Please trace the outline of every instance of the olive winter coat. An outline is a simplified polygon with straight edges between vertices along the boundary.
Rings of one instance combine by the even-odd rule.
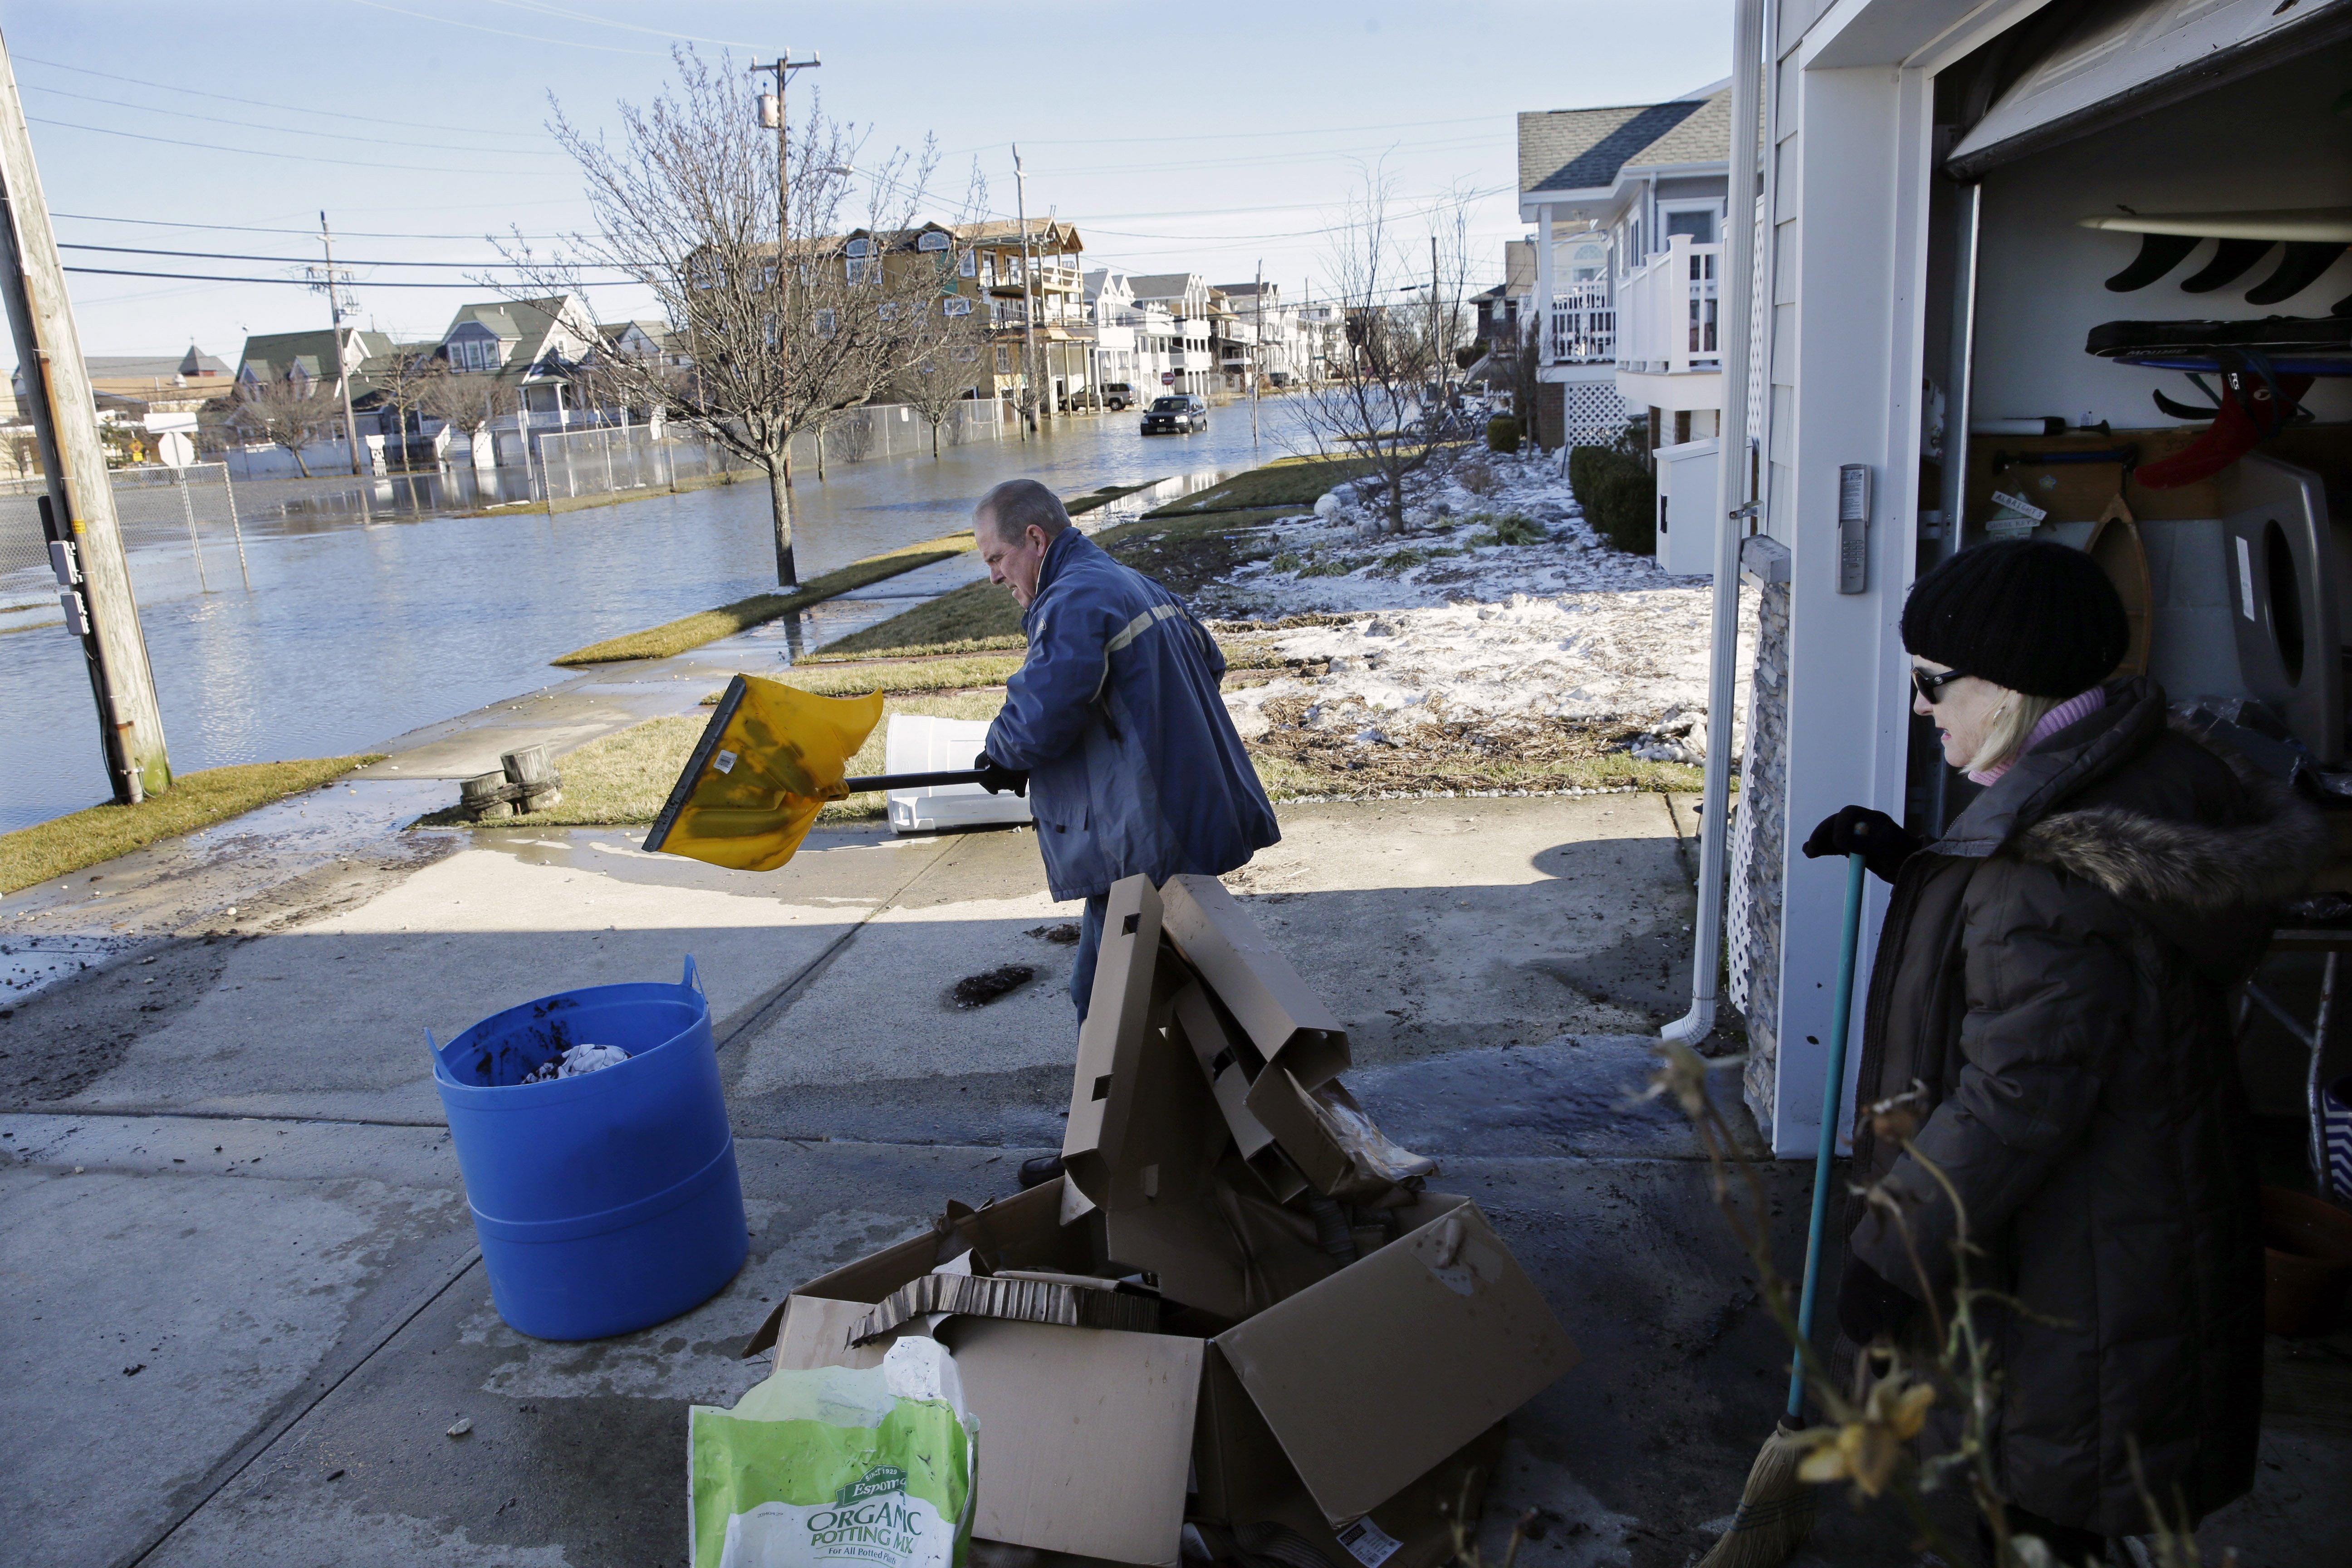
[[[1863,1104],[1923,1086],[1927,1111],[1914,1142],[1958,1190],[1970,1238],[1985,1250],[1971,1282],[2011,1294],[2025,1313],[1979,1309],[2000,1359],[1998,1475],[2011,1501],[2054,1521],[2116,1537],[2151,1528],[2128,1458],[2135,1440],[2150,1492],[2170,1510],[2177,1494],[2200,1517],[2248,1489],[2255,1460],[2261,1395],[2263,1275],[2254,1161],[2234,1056],[2229,997],[2260,958],[2278,904],[2294,896],[2323,856],[2327,834],[2316,813],[2284,788],[2235,767],[2169,721],[2160,689],[2135,679],[2111,684],[2105,708],[2045,739],[1899,870],[1870,982],[1859,1089]],[[1856,1171],[1896,1200],[1938,1299],[1949,1302],[1956,1215],[1949,1196],[1916,1159],[1864,1131],[1856,1147]],[[1891,1283],[1923,1291],[1899,1225],[1873,1205],[1852,1234],[1853,1253]]]

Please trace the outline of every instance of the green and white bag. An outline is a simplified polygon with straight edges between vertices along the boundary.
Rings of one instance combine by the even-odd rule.
[[[890,1345],[880,1368],[779,1371],[744,1395],[733,1411],[693,1405],[689,1421],[690,1542],[693,1568],[811,1568],[846,1563],[885,1568],[963,1568],[972,1524],[976,1424],[966,1410],[954,1363],[944,1346],[928,1338],[908,1337]]]

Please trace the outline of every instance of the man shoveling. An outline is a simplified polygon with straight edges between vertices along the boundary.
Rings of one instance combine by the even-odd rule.
[[[1109,886],[1138,872],[1158,883],[1181,873],[1223,874],[1280,838],[1276,818],[1218,691],[1226,662],[1210,635],[1166,587],[1117,562],[1074,528],[1059,499],[1042,484],[1023,479],[1000,484],[983,497],[974,514],[979,550],[992,574],[1022,605],[1029,653],[974,764],[990,792],[1027,787],[1052,896],[1087,900],[1070,991],[1082,1020],[1087,1013]]]

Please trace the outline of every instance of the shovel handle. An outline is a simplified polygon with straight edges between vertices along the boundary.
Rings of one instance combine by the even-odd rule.
[[[1798,1320],[1799,1337],[1810,1342],[1820,1293],[1828,1205],[1842,1106],[1853,994],[1864,892],[1865,858],[1858,852],[1846,855],[1846,878],[1841,956],[1823,1087],[1823,1100]],[[1793,1363],[1787,1411],[1790,1423],[1801,1423],[1803,1413],[1803,1357],[1801,1350]]]
[[[927,788],[982,783],[986,775],[977,770],[950,771],[847,777],[842,782],[851,794]]]

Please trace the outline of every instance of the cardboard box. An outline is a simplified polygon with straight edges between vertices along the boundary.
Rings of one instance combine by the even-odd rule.
[[[1178,1563],[1204,1342],[1191,1337],[1066,1328],[985,1319],[960,1319],[942,1326],[941,1337],[951,1348],[967,1403],[980,1421],[974,1533],[985,1539],[1126,1563],[1172,1566]]]
[[[1171,878],[1161,888],[1164,925],[1179,952],[1240,1025],[1265,1063],[1285,1065],[1302,1086],[1312,1089],[1346,1068],[1350,1061],[1348,1036],[1334,1014],[1307,986],[1215,877],[1186,874]]]
[[[1469,1199],[1425,1193],[1399,1213],[1400,1237],[1345,1268],[1326,1257],[1329,1272],[1213,1336],[1148,1335],[968,1317],[943,1323],[982,1433],[979,1506],[988,1539],[1131,1563],[1174,1564],[1196,1420],[1220,1434],[1244,1430],[1238,1396],[1264,1425],[1256,1453],[1278,1453],[1329,1529],[1348,1526],[1399,1495],[1575,1364],[1579,1355],[1529,1280]],[[940,1238],[925,1235],[811,1282],[789,1301],[797,1339],[803,1299],[847,1289],[868,1291],[867,1307],[933,1268]],[[1252,1492],[1246,1444],[1230,1463],[1213,1457],[1201,1482],[1226,1513],[1279,1506],[1280,1489],[1263,1479]],[[1060,1212],[1055,1183],[978,1212],[1003,1234]],[[1255,1198],[1234,1203],[1244,1224],[1289,1225],[1298,1217]],[[963,1358],[973,1345],[982,1364],[976,1376]]]
[[[1247,1106],[1250,1081],[1263,1070],[1264,1060],[1247,1036],[1233,1024],[1200,982],[1183,986],[1173,1001],[1174,1025],[1209,1083],[1213,1099],[1243,1161],[1277,1202],[1286,1202],[1306,1190],[1307,1179],[1276,1144],[1275,1135]]]
[[[1269,1064],[1250,1089],[1249,1107],[1286,1156],[1318,1193],[1359,1203],[1375,1203],[1401,1184],[1416,1183],[1436,1173],[1435,1163],[1389,1141],[1337,1078],[1308,1089],[1280,1064]]]
[[[1066,1168],[1087,1196],[1098,1203],[1120,1161],[1139,1085],[1139,1063],[1150,1018],[1154,966],[1160,936],[1161,901],[1147,878],[1139,875],[1113,883],[1109,894],[1088,1014],[1080,1029],[1074,1086],[1062,1153]]]
[[[935,1314],[960,1314],[1064,1326],[1154,1332],[1160,1328],[1160,1304],[1158,1297],[1121,1292],[1114,1282],[933,1272],[908,1282],[869,1310],[849,1330],[848,1343],[855,1347],[893,1332],[905,1324]]]

